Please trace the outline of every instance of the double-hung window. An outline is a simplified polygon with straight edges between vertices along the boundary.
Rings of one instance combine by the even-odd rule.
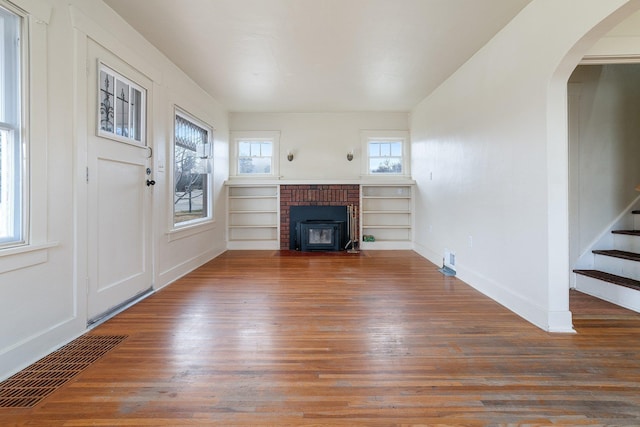
[[[26,208],[25,204],[26,172],[26,148],[23,142],[22,127],[22,95],[21,39],[21,17],[7,9],[0,7],[0,163],[0,247],[13,245],[25,242],[25,228]]]
[[[234,150],[232,153],[232,175],[242,177],[271,177],[278,176],[279,131],[251,131],[249,132],[232,132],[232,139],[234,142]]]
[[[404,131],[367,131],[363,133],[363,152],[366,153],[364,169],[367,175],[387,176],[392,175],[409,176],[408,141],[408,133]]]
[[[368,145],[369,163],[369,172],[372,174],[400,174],[403,172],[402,168],[403,164],[402,147],[402,141],[384,139],[386,140],[379,140],[375,139],[369,141]]]
[[[238,140],[238,173],[241,175],[253,174],[260,175],[271,175],[273,170],[273,142],[269,140],[259,139]]]
[[[212,128],[203,122],[182,111],[176,109],[174,132],[174,167],[173,171],[174,183],[174,196],[173,223],[175,228],[212,219],[212,196],[211,192],[212,186],[211,178],[213,143]]]

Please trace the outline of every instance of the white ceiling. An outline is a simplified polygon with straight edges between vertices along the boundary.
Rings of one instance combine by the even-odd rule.
[[[232,112],[409,111],[481,47],[531,0],[103,0],[205,90]]]

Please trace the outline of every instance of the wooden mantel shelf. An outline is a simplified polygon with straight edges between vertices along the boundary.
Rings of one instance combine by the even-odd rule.
[[[415,185],[415,180],[405,177],[363,177],[361,178],[342,178],[328,179],[289,179],[283,178],[279,179],[243,178],[231,178],[225,181],[225,186],[236,186],[277,185],[365,185]]]

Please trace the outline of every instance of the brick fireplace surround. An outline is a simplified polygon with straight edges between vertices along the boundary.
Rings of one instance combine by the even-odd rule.
[[[359,185],[351,185],[342,184],[338,185],[280,185],[280,246],[281,250],[289,250],[290,216],[290,206],[339,206],[354,205],[359,209],[359,196],[360,190]]]

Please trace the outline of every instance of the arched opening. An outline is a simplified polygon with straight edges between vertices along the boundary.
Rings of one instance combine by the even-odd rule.
[[[625,163],[621,158],[630,154],[611,154],[605,159],[594,148],[597,144],[586,147],[589,158],[580,157],[580,148],[575,145],[575,134],[580,131],[579,112],[568,107],[578,102],[580,97],[575,70],[584,60],[585,56],[593,58],[594,45],[600,53],[609,49],[609,61],[604,60],[605,54],[599,60],[612,63],[622,50],[616,50],[617,44],[626,42],[606,35],[627,19],[632,19],[640,8],[639,2],[630,2],[592,28],[565,56],[552,78],[550,87],[549,106],[548,152],[549,166],[548,174],[550,231],[549,236],[549,265],[550,269],[549,294],[550,312],[568,306],[570,293],[565,284],[560,285],[561,277],[571,277],[570,286],[575,286],[575,277],[571,270],[580,266],[579,257],[596,238],[598,233],[605,234],[605,228],[614,222],[616,215],[611,213],[625,202],[618,194],[629,194],[629,189],[622,189],[615,195],[607,194],[609,201],[615,199],[614,206],[602,207],[604,197],[598,197],[597,192],[607,191],[594,184],[601,178],[612,184],[620,179],[612,179],[612,175],[623,171],[612,164],[604,165],[601,169],[593,167],[593,162],[612,162],[616,159]],[[620,132],[635,132],[638,128],[620,123],[610,123],[609,136]],[[636,62],[640,62],[640,45],[634,47],[632,43],[627,43],[625,61],[632,61],[635,48]],[[599,213],[590,217],[585,225],[584,206],[585,202],[598,204]],[[583,69],[579,75],[589,79],[591,85],[597,77]],[[628,145],[629,134],[620,137],[620,145]],[[580,177],[581,169],[583,174],[587,171],[591,175],[588,180]],[[633,172],[625,179],[634,182]],[[612,93],[608,95],[610,102],[616,95]],[[598,177],[598,173],[606,173],[608,177]],[[600,223],[600,232],[596,230],[596,223]],[[590,194],[586,201],[583,194]],[[617,69],[616,74],[625,74]],[[591,86],[589,91],[598,90]],[[560,196],[566,190],[566,196]],[[606,108],[605,104],[598,108]],[[603,141],[599,141],[601,149]]]

